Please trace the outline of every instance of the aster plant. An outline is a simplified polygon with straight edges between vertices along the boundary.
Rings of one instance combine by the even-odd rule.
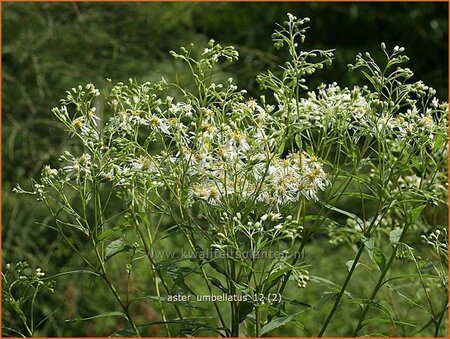
[[[54,113],[72,136],[81,142],[83,150],[80,154],[64,152],[60,169],[45,167],[39,180],[33,180],[31,192],[18,187],[17,192],[31,194],[47,205],[57,230],[71,249],[83,258],[83,270],[103,280],[115,299],[119,311],[109,315],[123,317],[127,322],[121,334],[140,336],[147,327],[163,324],[167,336],[177,335],[266,336],[288,324],[295,325],[307,335],[376,335],[387,324],[397,329],[396,335],[413,335],[419,328],[398,316],[394,304],[378,299],[381,290],[389,289],[422,311],[435,335],[444,335],[442,328],[448,302],[432,295],[447,296],[447,236],[436,216],[447,210],[447,125],[448,105],[438,100],[433,89],[420,81],[412,82],[413,72],[402,65],[409,60],[401,47],[388,48],[381,44],[386,59],[377,63],[369,53],[357,55],[355,64],[349,65],[350,71],[361,71],[368,83],[344,89],[335,83],[309,90],[307,77],[333,62],[333,50],[301,51],[308,20],[289,15],[272,36],[276,48],[287,48],[289,59],[277,69],[256,76],[264,95],[257,99],[250,98],[230,80],[216,83],[214,73],[223,61],[234,62],[239,56],[233,46],[224,47],[211,40],[201,54],[192,46],[170,54],[186,64],[191,72],[195,90],[191,92],[179,84],[165,81],[141,84],[134,80],[114,85],[104,94],[90,84],[71,89]],[[353,254],[340,270],[344,272],[340,280],[332,276],[321,277],[304,251],[323,236],[328,237],[330,247],[347,246]],[[118,253],[128,256],[130,262],[122,269],[129,278],[138,273],[136,266],[144,263],[153,286],[146,291],[118,290],[111,264]],[[193,318],[189,316],[195,301],[185,303],[167,302],[173,294],[197,295],[201,289],[211,294],[225,294],[225,302],[211,301],[212,318]],[[156,254],[164,237],[182,236],[185,246],[195,255],[188,259],[159,260]],[[139,323],[129,309],[145,295],[156,306],[160,319],[153,323]],[[345,333],[332,333],[328,328],[343,304],[355,305],[352,328]],[[374,279],[369,291],[353,291],[348,288],[357,270],[366,270]],[[417,300],[403,294],[397,284],[414,278],[425,293]],[[319,311],[326,313],[320,328],[312,328],[303,320],[306,314]],[[320,287],[315,303],[303,301],[310,284]],[[392,268],[401,261],[411,266],[410,274],[398,275]],[[89,250],[81,251],[74,237],[89,245]],[[195,286],[188,281],[194,276]]]

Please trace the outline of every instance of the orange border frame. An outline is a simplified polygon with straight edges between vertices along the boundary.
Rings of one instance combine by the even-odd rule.
[[[368,0],[319,0],[315,1],[307,0],[235,0],[182,0],[178,1],[170,0],[162,0],[158,1],[152,0],[80,0],[76,1],[70,0],[0,0],[0,55],[1,57],[2,39],[2,16],[3,10],[2,3],[28,2],[33,3],[60,2],[131,2],[205,2],[257,2],[261,3],[268,2],[320,2],[361,3],[366,2],[370,3],[379,2],[389,2],[393,3],[410,2],[443,2],[448,4],[447,22],[449,31],[450,31],[450,0],[376,0],[372,1]],[[2,233],[3,223],[2,204],[0,204],[0,220],[1,225],[0,230],[0,266],[3,262],[2,251]],[[3,79],[1,76],[0,81],[0,128],[2,125],[2,91]],[[0,167],[2,167],[3,161],[3,155],[2,140],[0,137]],[[0,302],[0,338],[3,338],[1,326],[2,314],[2,305]],[[448,183],[450,188],[450,156],[448,159]],[[323,339],[345,339],[345,337],[323,337]],[[63,337],[71,339],[85,339],[90,337]],[[448,79],[450,79],[450,56],[448,62]],[[2,197],[2,176],[0,179],[0,197]],[[450,102],[450,86],[448,86],[448,93],[447,102]],[[450,33],[448,33],[448,37],[447,46],[449,51],[450,41]],[[283,339],[298,339],[303,337],[283,337]],[[2,75],[2,60],[0,57],[0,72]],[[39,337],[39,339],[49,339],[58,337]],[[448,312],[447,318],[450,324],[450,312]],[[414,337],[414,339],[427,339],[424,337]],[[450,224],[450,208],[448,211],[449,222]],[[450,232],[448,232],[448,239],[450,243]],[[208,339],[205,337],[198,337],[198,339]],[[450,262],[447,269],[450,273]],[[450,136],[450,123],[448,129]],[[448,200],[450,206],[450,194]],[[94,338],[105,338],[103,337],[91,337]],[[0,279],[0,289],[2,283]],[[439,337],[443,339],[448,337]],[[450,230],[450,225],[447,226]],[[256,338],[248,338],[251,339],[258,339]],[[450,333],[448,338],[450,339]],[[450,140],[449,145],[450,148]]]

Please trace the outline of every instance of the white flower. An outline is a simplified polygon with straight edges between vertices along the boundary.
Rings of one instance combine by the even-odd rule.
[[[165,134],[170,134],[169,128],[167,122],[154,115],[152,115],[148,121],[148,124],[153,127],[157,128],[162,132]]]
[[[439,101],[435,96],[432,100],[431,105],[432,107],[437,108],[439,107]]]

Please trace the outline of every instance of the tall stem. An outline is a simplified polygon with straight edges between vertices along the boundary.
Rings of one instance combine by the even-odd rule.
[[[369,303],[365,307],[361,314],[357,325],[353,334],[355,338],[362,327],[362,323],[364,320],[369,310],[370,302],[373,301],[382,285],[385,277],[393,262],[397,252],[398,246],[397,244],[394,248],[392,253],[388,261],[383,269],[375,287],[369,299]],[[408,224],[403,230],[399,238],[399,242],[403,241],[403,239],[409,227],[408,228]]]
[[[96,257],[100,265],[103,280],[105,281],[112,293],[120,305],[126,317],[134,332],[137,337],[141,337],[139,331],[130,314],[128,308],[128,304],[123,302],[122,299],[112,283],[109,278],[106,270],[104,256],[104,247],[103,243],[101,244],[100,253],[95,240],[97,238],[99,229],[102,230],[103,220],[103,215],[102,211],[101,202],[100,190],[97,183],[93,185],[94,197],[94,211],[95,227],[93,231],[90,235],[90,239],[92,243]]]
[[[141,337],[136,325],[133,320],[129,312],[128,307],[122,300],[120,296],[114,286],[111,282],[107,274],[103,259],[101,257],[94,240],[95,239],[91,238],[95,253],[97,258],[100,265],[101,270],[102,274],[101,275],[103,279],[106,283],[110,289],[112,293],[120,305],[125,315],[133,330],[137,337]]]
[[[232,260],[231,263],[231,276],[232,278],[230,287],[230,291],[233,298],[231,302],[231,313],[232,317],[231,322],[231,335],[236,338],[239,337],[239,317],[238,313],[237,302],[233,299],[235,299],[236,292],[236,288],[234,284],[236,281],[236,269],[234,260]]]
[[[367,304],[366,305],[360,316],[358,323],[353,334],[354,337],[356,337],[359,331],[362,327],[362,323],[364,320],[369,310],[371,300],[372,301],[373,301],[377,294],[383,283],[384,278],[388,271],[392,263],[395,258],[397,251],[397,246],[396,246],[393,251],[386,265],[382,271],[380,276],[374,289],[369,299],[369,303]]]
[[[256,306],[255,309],[255,336],[258,338],[260,335],[260,315],[258,306]]]
[[[445,302],[444,307],[440,314],[439,318],[435,323],[435,328],[434,337],[438,337],[440,326],[441,323],[443,319],[446,312],[445,312],[448,307],[448,294]]]
[[[362,254],[365,247],[364,243],[361,243],[361,244],[348,274],[346,278],[338,295],[337,295],[335,303],[329,314],[318,335],[318,337],[322,337],[324,333],[335,313],[338,307],[343,294],[345,293],[347,286],[354,271]]]
[[[148,244],[147,243],[144,235],[142,232],[136,219],[135,218],[136,225],[135,227],[137,231],[137,233],[141,240],[144,246],[144,250],[147,257],[153,269],[157,274],[160,279],[163,286],[166,291],[166,292],[170,294],[170,290],[165,282],[165,281],[159,268],[158,268],[156,263],[154,262],[153,257]],[[182,320],[183,318],[181,311],[176,303],[173,304],[173,305],[180,319]],[[136,217],[133,212],[133,217],[136,218]]]

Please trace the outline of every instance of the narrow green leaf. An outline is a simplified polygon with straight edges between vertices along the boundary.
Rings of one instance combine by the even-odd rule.
[[[187,285],[184,278],[194,271],[191,268],[187,267],[179,267],[175,265],[171,265],[167,270],[167,273],[172,277],[173,281],[172,293],[177,293],[175,287],[177,287],[181,289],[184,293],[185,294],[189,294],[196,295],[192,289]]]
[[[386,259],[384,255],[380,249],[378,248],[374,248],[372,251],[372,257],[373,261],[377,264],[380,269],[381,270],[383,270],[385,268],[386,264]]]
[[[295,313],[295,314],[290,315],[273,320],[267,324],[264,325],[261,329],[260,336],[262,336],[266,334],[275,329],[285,325],[295,320],[299,313]],[[297,322],[295,323],[302,328],[304,327],[301,323]]]
[[[310,276],[309,282],[313,282],[319,284],[324,284],[330,286],[334,288],[339,288],[341,287],[337,284],[325,278],[317,276]]]
[[[285,142],[282,142],[279,147],[277,151],[278,156],[279,155],[282,155],[284,152],[285,146]]]
[[[343,210],[326,203],[322,203],[324,207],[325,207],[333,211],[337,212],[346,216],[354,220],[355,220],[362,230],[364,229],[364,223],[359,217],[354,214]]]
[[[414,223],[421,213],[422,211],[425,207],[425,205],[421,205],[413,209],[408,212],[408,217],[409,221],[411,224]]]
[[[389,317],[391,323],[394,324],[394,320],[392,315],[388,308],[387,308],[378,302],[374,300],[359,298],[355,298],[353,299],[349,299],[345,300],[345,302],[351,304],[368,305],[368,306],[376,308],[380,310],[384,313]]]
[[[226,271],[216,262],[213,260],[211,260],[207,262],[215,271],[221,274],[226,277],[228,277],[228,275]]]
[[[265,280],[264,285],[264,291],[267,292],[280,280],[282,276],[283,276],[288,272],[292,270],[292,268],[290,267],[286,267],[282,269],[281,269],[270,274],[268,278]]]
[[[58,219],[56,219],[56,221],[58,224],[59,225],[63,225],[74,228],[81,231],[86,235],[89,235],[89,231],[79,223],[77,224],[65,222]]]
[[[433,153],[434,153],[441,149],[441,148],[444,144],[445,141],[443,137],[439,134],[438,133],[434,142],[433,149]]]
[[[406,300],[413,305],[418,308],[422,310],[432,317],[433,317],[433,314],[425,307],[419,304],[415,301],[402,293],[397,289],[389,284],[386,284],[387,287],[395,293]]]
[[[66,322],[84,321],[89,320],[107,317],[111,317],[118,316],[125,318],[126,318],[126,315],[124,313],[120,312],[107,312],[105,313],[89,317],[83,318],[75,318],[66,320]]]
[[[301,137],[301,132],[297,132],[295,135],[294,139],[298,148],[300,149],[304,149],[303,148]]]
[[[363,325],[374,323],[392,323],[392,321],[388,319],[373,318],[371,319],[367,319],[362,322]],[[393,320],[394,324],[404,325],[414,327],[416,327],[416,325],[407,322],[399,321],[394,321]]]
[[[346,196],[353,197],[361,199],[361,198],[365,200],[372,200],[376,201],[379,199],[373,195],[368,194],[364,193],[354,192],[345,192],[341,195]],[[342,193],[338,193],[340,194]]]
[[[320,297],[319,302],[316,308],[319,309],[325,304],[336,297],[338,293],[339,292],[325,292],[320,295]]]
[[[99,234],[97,238],[97,242],[99,242],[106,239],[112,235],[123,230],[123,229],[127,227],[127,225],[122,224],[106,230],[100,234]]]
[[[346,262],[347,268],[350,272],[350,270],[354,262],[354,260],[350,260]],[[368,266],[367,265],[360,262],[358,262],[356,266],[357,267],[361,265],[361,266],[365,267],[370,270],[372,270],[372,268]]]
[[[315,308],[313,306],[305,302],[296,300],[294,299],[290,300],[292,299],[283,298],[283,300],[289,303],[294,305],[306,307],[307,309],[311,308]]]
[[[217,287],[222,291],[225,293],[229,292],[228,291],[217,278],[211,277],[207,278],[210,280],[213,285]]]
[[[422,172],[423,163],[416,157],[412,157],[411,160],[412,166],[418,170],[420,172]]]
[[[238,317],[239,323],[243,322],[246,318],[248,314],[252,312],[254,307],[253,308],[253,303],[246,301],[245,303],[244,301],[240,303],[238,307]]]
[[[244,294],[248,294],[251,293],[251,288],[246,284],[240,284],[236,282],[232,281],[231,280],[232,284],[236,287],[236,289]]]
[[[16,301],[14,298],[10,298],[10,304],[13,308],[19,317],[26,326],[27,323],[27,319],[20,306]]]

